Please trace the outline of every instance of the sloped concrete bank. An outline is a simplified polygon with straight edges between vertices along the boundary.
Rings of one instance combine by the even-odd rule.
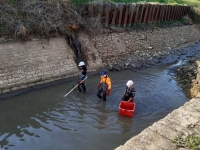
[[[197,136],[200,136],[200,104],[200,97],[196,97],[185,103],[184,106],[180,107],[180,108],[175,110],[164,118],[155,123],[151,126],[142,131],[141,133],[127,141],[124,145],[122,145],[115,149],[116,150],[170,150],[175,150],[180,148],[182,147],[177,147],[177,144],[172,142],[174,140],[178,137],[179,138],[183,138],[189,135],[195,134],[196,132]],[[188,149],[189,150],[191,148],[184,148],[184,150]]]
[[[16,95],[21,93],[36,85],[42,85],[48,83],[75,76],[79,74],[79,69],[78,71],[77,65],[73,59],[75,55],[67,43],[64,37],[56,37],[58,38],[53,38],[49,40],[44,40],[34,39],[25,43],[6,41],[1,39],[0,48],[0,98],[5,98],[11,94],[11,95],[16,93]]]

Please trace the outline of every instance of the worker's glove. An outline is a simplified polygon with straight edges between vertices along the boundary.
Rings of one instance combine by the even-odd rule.
[[[82,80],[79,80],[78,83],[78,85],[80,85]]]
[[[111,95],[110,94],[110,89],[108,89],[107,92],[107,96]]]
[[[129,102],[133,102],[133,98],[131,96],[128,101]]]
[[[99,89],[102,83],[99,83],[98,88]]]

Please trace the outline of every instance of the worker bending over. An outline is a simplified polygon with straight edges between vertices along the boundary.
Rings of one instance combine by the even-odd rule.
[[[122,97],[122,101],[133,102],[134,101],[135,91],[136,93],[134,86],[134,82],[131,80],[129,80],[126,84],[126,90],[124,96]]]

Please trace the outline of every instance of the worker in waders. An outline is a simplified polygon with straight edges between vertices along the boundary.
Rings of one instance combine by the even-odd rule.
[[[86,91],[86,87],[84,79],[86,78],[87,74],[87,69],[84,62],[82,61],[81,61],[78,66],[80,67],[81,71],[80,77],[78,83],[78,89],[81,93],[83,90],[84,94]]]
[[[98,91],[97,95],[101,100],[103,98],[104,101],[106,101],[106,96],[109,96],[110,95],[111,85],[111,80],[108,76],[105,70],[104,72],[103,70],[100,82],[98,86]],[[101,96],[101,94],[103,91],[103,96]]]
[[[129,80],[126,84],[126,90],[124,96],[122,97],[122,101],[133,102],[134,101],[135,91],[136,93],[134,86],[134,82],[131,80]]]

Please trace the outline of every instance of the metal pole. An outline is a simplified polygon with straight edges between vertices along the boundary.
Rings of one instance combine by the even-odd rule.
[[[78,83],[74,88],[73,88],[66,94],[63,96],[65,97],[79,85]],[[87,79],[87,75],[85,78],[86,79],[84,79],[79,83],[81,83]]]

